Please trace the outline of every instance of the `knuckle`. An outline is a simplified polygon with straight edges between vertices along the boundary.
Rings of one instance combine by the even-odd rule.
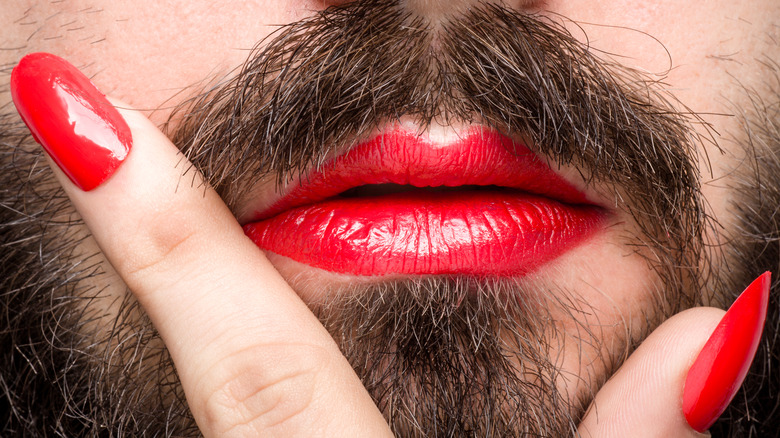
[[[330,356],[324,347],[313,345],[286,345],[280,346],[267,345],[246,350],[227,359],[228,364],[219,365],[217,372],[225,376],[205,400],[203,417],[208,429],[220,436],[255,436],[269,434],[288,435],[312,422],[312,410],[317,398],[318,384],[328,366]]]
[[[185,265],[186,258],[196,256],[198,245],[199,227],[190,220],[177,220],[176,212],[160,211],[146,216],[136,224],[135,232],[122,248],[123,257],[118,259],[118,270],[127,284],[135,292],[141,292],[149,287],[144,287],[159,281],[169,281],[178,277],[172,273]]]

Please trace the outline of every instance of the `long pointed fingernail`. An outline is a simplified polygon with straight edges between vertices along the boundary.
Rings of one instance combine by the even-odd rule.
[[[128,155],[132,142],[130,129],[119,113],[83,73],[63,59],[49,53],[34,53],[25,56],[13,70],[10,81],[12,98],[20,115],[36,139],[74,184],[86,191],[93,189],[110,177]]]
[[[705,432],[720,417],[740,387],[754,358],[761,336],[767,311],[771,276],[771,272],[765,272],[748,286],[732,305],[708,340],[689,371],[686,379],[683,396],[683,411],[689,425],[698,432]]]

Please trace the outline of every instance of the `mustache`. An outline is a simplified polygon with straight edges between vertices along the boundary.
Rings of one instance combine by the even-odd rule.
[[[639,226],[640,236],[629,237],[637,247],[651,247],[648,257],[660,272],[671,266],[682,272],[664,273],[677,290],[698,290],[698,264],[706,218],[700,193],[696,145],[705,140],[693,127],[703,122],[661,89],[658,80],[598,56],[551,17],[527,14],[492,3],[481,3],[459,15],[434,23],[405,9],[401,1],[375,0],[329,8],[308,18],[282,27],[252,50],[245,64],[226,80],[179,106],[170,118],[175,129],[168,134],[234,211],[255,182],[274,176],[279,184],[304,170],[321,164],[332,154],[357,143],[360,138],[401,117],[411,117],[422,131],[433,123],[481,124],[510,136],[522,136],[531,149],[560,165],[575,165],[587,183],[596,182]]]
[[[328,155],[392,120],[408,115],[423,129],[433,123],[479,123],[507,134],[521,134],[535,151],[560,164],[575,164],[587,182],[599,180],[614,188],[616,202],[646,225],[651,243],[667,247],[669,241],[690,242],[700,237],[702,212],[694,145],[701,139],[692,127],[701,121],[693,113],[674,110],[672,97],[656,89],[657,81],[618,64],[600,59],[562,26],[545,17],[525,14],[494,4],[482,4],[440,23],[431,23],[392,0],[376,0],[330,8],[304,20],[284,26],[254,49],[246,63],[228,80],[185,103],[171,116],[178,128],[169,135],[232,208],[254,181],[274,173],[280,183],[296,172],[322,163]]]

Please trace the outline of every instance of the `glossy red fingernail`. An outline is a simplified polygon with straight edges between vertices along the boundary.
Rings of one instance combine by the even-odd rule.
[[[760,340],[767,311],[771,276],[771,272],[766,272],[748,286],[732,305],[708,340],[689,371],[686,379],[683,396],[683,411],[687,421],[692,428],[700,432],[706,431],[724,411],[741,385],[752,362]]]
[[[10,83],[12,97],[17,110],[38,143],[42,145],[53,159],[75,185],[86,191],[93,189],[110,177],[127,156],[133,141],[129,127],[118,112],[84,74],[62,58],[46,53],[34,53],[25,56],[13,70]]]

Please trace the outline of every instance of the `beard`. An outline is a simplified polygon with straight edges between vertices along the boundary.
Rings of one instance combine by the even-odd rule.
[[[479,123],[508,134],[521,134],[537,153],[561,165],[575,165],[586,180],[614,197],[617,207],[633,218],[638,231],[623,242],[645,258],[658,280],[641,326],[604,345],[604,331],[587,316],[594,313],[575,291],[518,280],[450,276],[397,280],[324,291],[325,300],[310,305],[340,346],[398,436],[571,436],[596,390],[653,328],[675,312],[704,302],[727,306],[748,280],[778,263],[778,225],[773,213],[780,204],[780,189],[760,181],[778,181],[780,167],[773,155],[780,143],[778,108],[752,99],[759,106],[743,120],[750,141],[741,140],[756,164],[734,179],[742,200],[734,213],[739,225],[714,252],[707,251],[704,235],[719,226],[707,217],[699,186],[695,147],[704,140],[693,127],[704,123],[644,75],[595,56],[559,24],[486,4],[434,27],[391,1],[375,1],[330,10],[284,27],[253,51],[243,67],[198,96],[182,103],[170,118],[168,134],[234,212],[250,192],[251,182],[271,176],[281,184],[385,123],[408,115],[420,126]],[[45,165],[41,153],[15,114],[2,115],[0,257],[1,328],[0,403],[1,420],[8,434],[37,436],[110,435],[197,435],[167,350],[129,291],[123,296],[109,295],[101,285],[118,280],[102,256],[82,249],[90,237]],[[770,335],[762,345],[752,373],[740,394],[714,430],[741,436],[751,428],[774,432],[778,420],[772,393],[778,382],[763,376],[778,367]],[[559,349],[563,348],[562,315],[577,334],[565,347],[603,352],[583,375],[562,375]],[[778,332],[778,305],[772,300],[766,328],[771,335]],[[585,389],[572,394],[560,388],[560,379],[583,380]]]
[[[337,342],[397,436],[412,437],[447,436],[569,436],[576,430],[577,419],[590,399],[589,394],[566,394],[559,385],[558,379],[587,380],[590,376],[569,375],[561,370],[560,338],[563,332],[553,315],[563,313],[578,322],[577,328],[586,334],[577,340],[591,346],[600,345],[598,335],[576,318],[586,312],[558,293],[539,294],[539,288],[529,288],[520,281],[507,279],[477,280],[473,278],[433,277],[413,281],[403,280],[379,283],[371,286],[351,286],[325,295],[320,304],[313,305],[314,311]],[[594,368],[607,369],[611,364],[601,363]]]

